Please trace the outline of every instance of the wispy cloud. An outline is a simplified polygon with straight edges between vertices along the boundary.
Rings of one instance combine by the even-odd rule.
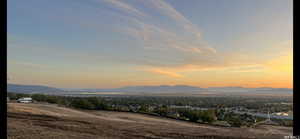
[[[136,8],[135,8],[128,4],[123,1],[119,0],[101,0],[113,6],[118,9],[119,9],[124,12],[126,12],[130,14],[133,14],[139,16],[146,16],[146,14],[142,12]]]
[[[231,72],[263,72],[265,69],[266,71],[266,69],[265,65],[258,64],[254,64],[252,65],[245,65],[233,67],[228,67],[224,68],[226,71]]]
[[[123,32],[129,35],[142,42],[145,49],[159,50],[163,53],[172,49],[175,51],[180,51],[183,53],[208,54],[212,54],[217,53],[215,49],[207,44],[201,37],[201,33],[198,28],[187,19],[183,15],[176,11],[172,6],[165,2],[160,0],[140,1],[137,2],[156,12],[162,16],[153,15],[153,13],[149,13],[143,12],[139,10],[125,1],[121,1],[123,2],[113,0],[113,1],[104,0],[104,1],[114,5],[114,7],[118,9],[127,13],[126,15],[120,14],[118,18],[127,21],[128,25],[124,24],[121,28],[120,26],[118,30]],[[162,22],[167,19],[171,20],[170,25],[166,25]],[[144,16],[147,15],[147,17]]]
[[[201,34],[197,26],[196,26],[191,22],[175,9],[173,7],[162,0],[149,0],[150,3],[152,3],[153,8],[158,9],[161,13],[170,18],[171,18],[176,21],[176,23],[183,27],[183,28],[191,33],[193,33],[197,38],[201,38]]]
[[[183,74],[187,72],[192,72],[211,71],[217,71],[236,72],[261,72],[265,70],[267,70],[266,69],[265,65],[258,64],[255,64],[251,65],[243,65],[237,66],[229,65],[231,66],[221,65],[210,66],[192,65],[187,65],[176,67],[143,67],[142,70],[147,71],[161,75],[163,75],[171,77],[180,78],[185,77]]]
[[[115,45],[109,46],[109,54],[105,54],[97,51],[90,52],[75,51],[75,49],[69,50],[64,50],[61,47],[61,51],[53,54],[57,57],[74,61],[88,61],[94,64],[100,61],[104,61],[133,64],[138,68],[143,67],[146,71],[177,78],[184,77],[182,73],[187,72],[210,70],[226,70],[230,72],[248,72],[259,71],[264,68],[253,65],[254,62],[243,63],[249,56],[238,56],[217,51],[214,47],[209,44],[203,39],[201,30],[187,18],[168,3],[163,0],[90,0],[98,4],[89,7],[94,9],[89,12],[94,12],[99,11],[95,15],[99,14],[100,19],[94,16],[83,18],[86,19],[92,19],[76,23],[87,25],[100,31],[103,23],[114,21],[109,26],[114,27],[117,33],[122,33],[131,37],[131,41],[137,46],[122,47]],[[50,52],[51,47],[40,47],[33,50],[34,51]],[[19,65],[35,67],[43,67],[40,65],[36,65],[32,63],[23,63],[19,63]],[[110,21],[103,21],[101,17],[107,13],[110,13],[111,18],[103,18]],[[116,55],[114,52],[126,50],[125,54],[119,52]],[[281,45],[289,45],[289,40]],[[101,41],[99,47],[104,48]],[[17,43],[12,40],[11,45]],[[76,19],[82,19],[76,16]],[[92,23],[86,24],[84,24],[90,22]]]
[[[167,76],[176,78],[180,78],[184,77],[184,76],[175,72],[171,71],[167,71],[163,69],[155,68],[149,68],[151,69],[146,69],[146,71],[147,71],[158,74]]]
[[[115,0],[111,1],[107,0],[102,0],[120,11],[124,11],[124,13],[115,13],[114,18],[118,18],[125,22],[122,26],[118,26],[116,30],[132,37],[136,42],[140,42],[140,47],[135,49],[135,53],[140,53],[144,55],[144,57],[130,56],[126,59],[129,61],[139,65],[145,71],[176,78],[180,78],[184,77],[183,72],[189,72],[211,70],[222,70],[230,72],[258,72],[264,70],[264,66],[258,64],[248,63],[242,63],[245,61],[239,59],[240,56],[219,52],[202,38],[202,33],[199,28],[182,14],[165,1],[161,0],[134,1],[123,1]],[[142,5],[147,9],[143,9],[140,7],[136,7],[136,5]]]

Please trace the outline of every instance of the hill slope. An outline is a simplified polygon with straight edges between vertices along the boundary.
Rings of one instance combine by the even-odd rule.
[[[266,138],[281,139],[284,135],[292,134],[292,128],[288,127],[272,126],[268,125],[261,126],[254,128],[232,128],[218,127],[181,121],[139,114],[120,112],[96,111],[84,111],[61,107],[55,105],[41,104],[28,104],[8,103],[8,138],[28,138],[35,139],[42,138],[46,139],[55,138],[90,139],[99,139],[103,138],[116,139],[135,139],[139,138],[160,139],[171,139],[197,138],[206,137],[218,139],[231,138],[239,139],[254,138]]]

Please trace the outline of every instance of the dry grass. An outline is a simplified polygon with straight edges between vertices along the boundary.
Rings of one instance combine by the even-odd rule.
[[[158,139],[191,139],[206,138],[217,139],[234,138],[238,139],[247,138],[259,138],[282,139],[284,135],[292,134],[292,128],[288,127],[274,126],[269,126],[265,125],[254,128],[229,128],[212,126],[203,124],[199,124],[162,118],[140,114],[136,114],[123,112],[95,111],[84,111],[44,104],[30,104],[8,103],[8,137],[11,139],[68,139],[131,139],[139,138]]]

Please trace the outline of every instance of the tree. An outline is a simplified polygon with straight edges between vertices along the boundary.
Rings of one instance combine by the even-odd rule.
[[[98,98],[96,97],[91,97],[87,98],[88,102],[90,102],[93,106],[94,104],[94,109],[99,110],[107,110],[108,108],[108,106],[102,101]]]
[[[140,109],[138,110],[141,112],[148,112],[148,106],[145,105],[141,105]]]

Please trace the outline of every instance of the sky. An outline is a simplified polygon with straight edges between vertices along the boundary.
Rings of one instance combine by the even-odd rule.
[[[63,88],[112,88],[126,86],[155,85],[188,85],[202,87],[221,87],[228,86],[255,87],[293,88],[293,5],[292,0],[191,0],[187,1],[179,0],[25,0],[8,0],[7,32],[8,64],[8,83],[44,85]]]

